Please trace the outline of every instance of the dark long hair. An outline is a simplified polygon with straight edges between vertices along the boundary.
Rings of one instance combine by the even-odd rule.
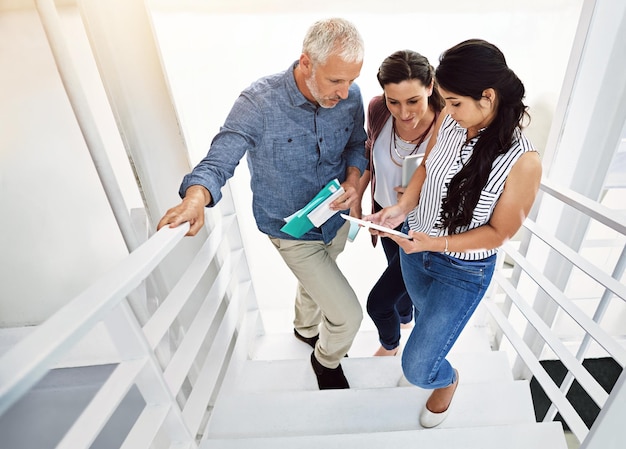
[[[396,84],[404,81],[413,80],[419,80],[426,87],[430,86],[435,78],[435,71],[429,62],[427,58],[416,52],[411,50],[401,50],[396,52],[385,58],[380,67],[377,74],[377,78],[380,85],[383,90],[385,85],[392,83]],[[428,99],[428,103],[433,109],[437,113],[443,109],[445,102],[438,90],[436,81],[433,85],[433,90],[432,94]]]
[[[447,195],[442,204],[442,226],[447,229],[449,234],[453,234],[458,228],[469,224],[482,191],[488,180],[493,163],[498,156],[507,152],[511,145],[515,129],[523,126],[523,119],[528,116],[523,99],[525,95],[525,88],[521,81],[507,65],[504,55],[495,45],[480,39],[473,39],[462,42],[442,53],[435,75],[440,86],[446,91],[480,100],[485,90],[491,88],[496,91],[496,111],[493,121],[480,133],[471,157],[465,165],[452,179],[448,187]]]

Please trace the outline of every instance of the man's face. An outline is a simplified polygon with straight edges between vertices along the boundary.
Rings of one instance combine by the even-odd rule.
[[[362,66],[362,62],[346,62],[336,55],[331,55],[324,64],[313,64],[311,60],[304,54],[300,64],[304,63],[303,69],[305,84],[309,92],[303,92],[306,98],[317,103],[322,107],[327,108],[332,108],[342,100],[348,98],[349,87],[359,75]]]

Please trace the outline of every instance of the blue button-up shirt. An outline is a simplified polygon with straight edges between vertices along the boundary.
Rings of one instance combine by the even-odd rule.
[[[289,239],[294,237],[279,231],[285,223],[284,219],[307,204],[330,180],[337,178],[341,184],[345,180],[347,167],[352,166],[363,172],[367,164],[364,148],[366,137],[364,126],[364,110],[360,90],[356,84],[351,85],[348,98],[331,108],[318,107],[307,100],[296,86],[293,70],[296,66],[296,61],[287,71],[259,79],[240,94],[218,134],[214,137],[207,155],[183,180],[179,193],[183,198],[188,187],[200,184],[209,190],[213,200],[209,207],[221,200],[221,188],[232,175],[241,158],[247,153],[253,196],[253,211],[259,231],[274,237]],[[345,221],[337,213],[319,228],[315,228],[302,236],[300,240],[322,240],[328,244]]]

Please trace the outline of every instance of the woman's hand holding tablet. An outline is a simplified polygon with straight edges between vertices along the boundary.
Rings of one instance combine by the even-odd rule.
[[[362,226],[378,230],[379,231],[394,235],[411,240],[412,238],[408,235],[402,232],[396,231],[398,230],[393,229],[367,221],[356,218],[342,213],[341,217],[345,219],[356,223]]]

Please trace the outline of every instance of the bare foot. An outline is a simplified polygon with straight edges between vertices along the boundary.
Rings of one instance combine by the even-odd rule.
[[[456,378],[454,383],[446,387],[433,390],[426,404],[426,408],[430,411],[434,413],[440,413],[445,412],[448,408],[451,402],[454,395],[456,389],[458,385],[459,379],[458,371],[455,368]]]
[[[413,328],[414,324],[412,321],[411,322],[405,323],[401,323],[400,326],[401,329],[409,329]]]
[[[399,346],[391,350],[388,350],[381,346],[374,354],[374,356],[396,356],[399,350]]]

